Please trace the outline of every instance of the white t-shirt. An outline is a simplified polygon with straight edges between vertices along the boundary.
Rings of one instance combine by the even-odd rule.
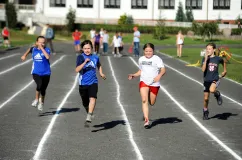
[[[135,31],[134,34],[134,36],[133,41],[136,42],[140,42],[140,37],[139,39],[140,35],[140,32],[139,31]]]
[[[104,33],[105,32],[101,31],[99,33],[102,38],[104,34]]]
[[[115,36],[114,35],[113,40],[114,47],[120,47],[121,45],[121,39]]]
[[[90,33],[91,38],[94,38],[95,36],[95,30],[91,30]]]
[[[140,81],[142,81],[146,84],[150,86],[160,86],[160,82],[153,83],[154,78],[159,74],[160,68],[164,68],[165,67],[163,62],[161,58],[156,55],[154,55],[150,58],[146,58],[145,56],[140,57],[139,60],[139,68],[141,71]]]
[[[104,34],[103,37],[103,43],[108,43],[109,37],[109,35],[108,34]]]

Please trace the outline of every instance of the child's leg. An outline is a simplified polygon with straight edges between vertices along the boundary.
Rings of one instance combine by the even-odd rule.
[[[152,87],[154,86],[150,87],[149,94],[149,102],[152,107],[154,104],[155,104],[157,95],[159,90],[159,87]]]
[[[204,92],[204,110],[207,110],[208,108],[209,101],[209,97],[210,93],[208,92]]]
[[[182,55],[182,49],[183,45],[182,44],[178,45],[180,46],[179,49],[180,50],[179,53],[179,57],[183,56]]]
[[[143,87],[139,89],[141,90],[140,91],[142,103],[143,116],[144,114],[145,121],[148,121],[149,120],[149,116],[147,115],[149,115],[148,100],[148,96],[149,88],[147,87]]]

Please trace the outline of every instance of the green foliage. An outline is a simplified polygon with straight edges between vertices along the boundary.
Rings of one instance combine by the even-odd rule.
[[[69,32],[73,32],[75,30],[75,26],[76,12],[74,9],[70,8],[69,11],[66,16],[66,25],[67,29]]]
[[[237,28],[233,28],[231,34],[232,35],[241,35],[242,33],[242,29]]]
[[[167,29],[165,25],[165,19],[160,18],[157,22],[157,24],[154,31],[153,35],[154,39],[162,40],[166,38]]]
[[[200,23],[194,22],[192,24],[192,32],[193,30],[196,35],[201,35],[201,37],[202,35],[204,42],[206,37],[207,37],[211,40],[212,40],[212,36],[218,33],[218,26],[217,22],[204,23]]]
[[[15,27],[17,23],[17,13],[15,7],[13,3],[6,3],[5,8],[6,19],[7,23],[5,24],[7,24],[9,28],[15,28]]]
[[[124,25],[131,24],[129,25],[133,24],[133,17],[130,15],[127,16],[126,14],[122,15],[121,15],[118,21],[118,24],[120,25]]]
[[[175,21],[181,22],[185,22],[186,20],[186,18],[183,10],[183,6],[182,2],[179,2],[178,10],[177,11]]]
[[[193,22],[194,20],[194,18],[193,13],[191,8],[187,10],[186,11],[186,18],[187,22]]]

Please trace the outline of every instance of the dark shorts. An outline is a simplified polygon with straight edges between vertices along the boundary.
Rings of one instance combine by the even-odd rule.
[[[218,81],[206,82],[205,80],[204,85],[204,92],[210,92],[210,86],[213,84],[211,83],[215,83],[217,87],[220,81]]]
[[[8,37],[3,37],[4,40],[8,40]]]
[[[98,85],[99,84],[95,83],[91,85],[79,85],[79,92],[81,97],[85,99],[86,98],[91,98],[89,97],[96,98],[97,98],[98,86]]]

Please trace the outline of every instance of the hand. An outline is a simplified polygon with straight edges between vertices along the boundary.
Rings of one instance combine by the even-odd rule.
[[[104,80],[106,80],[106,76],[102,73],[100,73],[101,78]]]
[[[134,76],[133,74],[129,74],[128,77],[129,80],[131,80],[135,77]]]
[[[205,53],[204,57],[206,61],[208,58],[208,52],[205,52]]]
[[[155,83],[160,81],[160,76],[156,76],[153,81]]]
[[[225,77],[227,73],[227,71],[223,71],[225,72],[222,72],[222,77]]]
[[[21,55],[21,59],[23,62],[26,58],[27,57],[23,55],[22,57]]]
[[[41,49],[43,49],[44,46],[41,44],[40,44],[37,46]]]
[[[86,60],[85,58],[85,63],[89,62],[90,60],[88,57]]]

